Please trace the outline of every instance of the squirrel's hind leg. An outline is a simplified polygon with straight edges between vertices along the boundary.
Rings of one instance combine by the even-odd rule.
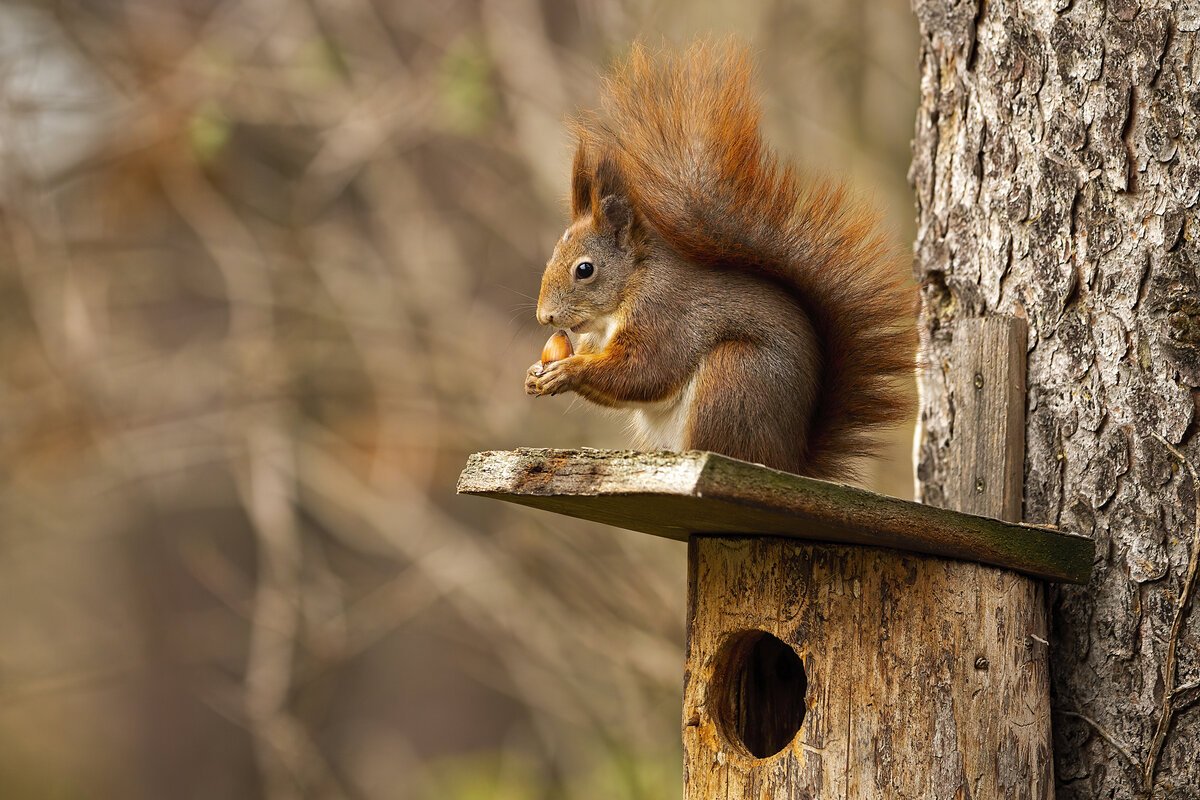
[[[713,349],[704,359],[695,377],[695,390],[684,433],[684,449],[708,450],[790,472],[802,472],[808,424],[812,408],[812,387],[802,385],[806,376],[796,374],[786,357],[749,343],[726,342]]]

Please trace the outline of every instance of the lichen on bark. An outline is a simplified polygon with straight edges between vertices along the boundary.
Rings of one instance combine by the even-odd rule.
[[[922,327],[927,355],[917,447],[918,489],[924,502],[944,504],[948,449],[955,419],[947,385],[952,322],[988,313],[1024,316],[1029,322],[1024,519],[1091,535],[1097,540],[1097,564],[1090,586],[1051,589],[1052,667],[1057,786],[1059,798],[1194,797],[1200,782],[1200,707],[1200,611],[1186,609],[1194,568],[1197,492],[1190,465],[1200,464],[1200,221],[1196,214],[1200,191],[1200,3],[1138,3],[1133,0],[994,0],[986,3],[913,0],[921,31],[921,93],[911,175],[917,201],[916,269],[923,293]]]

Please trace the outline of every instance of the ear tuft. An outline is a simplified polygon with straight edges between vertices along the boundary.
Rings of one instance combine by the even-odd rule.
[[[599,159],[595,167],[593,188],[593,211],[599,210],[600,200],[608,196],[613,195],[624,197],[628,196],[623,175],[614,158],[609,154],[604,154]]]
[[[571,215],[574,220],[584,216],[592,211],[593,176],[586,146],[581,140],[576,149],[572,169]]]
[[[596,166],[592,188],[592,211],[597,228],[612,233],[618,245],[629,248],[633,243],[637,228],[637,216],[627,192],[623,176],[616,162],[611,156],[606,155],[601,157]]]

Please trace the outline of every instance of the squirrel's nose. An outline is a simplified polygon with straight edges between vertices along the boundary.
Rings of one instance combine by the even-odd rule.
[[[549,313],[539,307],[537,310],[536,315],[537,321],[542,325],[553,325],[555,316],[553,313]]]

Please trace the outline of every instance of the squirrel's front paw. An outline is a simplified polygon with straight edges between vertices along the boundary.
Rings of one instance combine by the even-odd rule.
[[[532,365],[527,372],[525,386],[526,393],[533,396],[554,395],[575,389],[577,385],[576,359],[569,357],[546,365],[539,361]]]

